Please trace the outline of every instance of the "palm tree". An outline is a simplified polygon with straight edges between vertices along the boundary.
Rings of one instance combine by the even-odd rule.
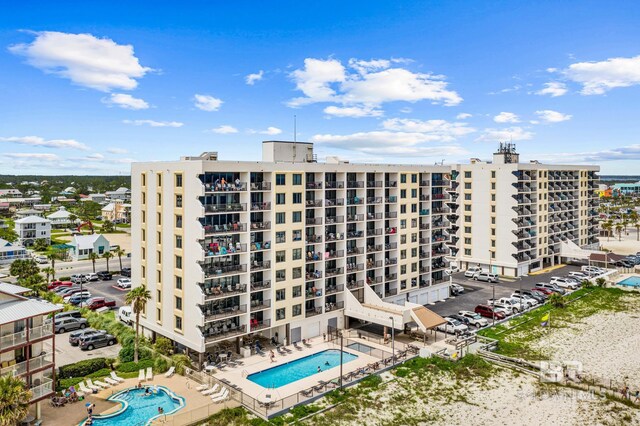
[[[113,254],[110,252],[105,252],[102,257],[106,259],[106,266],[107,272],[110,272],[109,265],[109,259],[113,258]]]
[[[610,239],[611,231],[613,227],[613,223],[610,221],[608,221],[603,224],[602,223],[602,227],[607,233],[607,241],[611,240]]]
[[[42,272],[45,273],[46,278],[46,282],[49,282],[49,277],[54,274],[55,274],[55,270],[53,268],[49,267],[46,267],[42,269]]]
[[[51,263],[51,267],[53,271],[51,275],[52,275],[52,279],[55,280],[55,262],[57,258],[58,260],[58,253],[54,251],[47,253],[47,257],[50,261]]]
[[[637,241],[640,241],[640,222],[636,220],[634,223],[634,228],[635,226],[636,230]]]
[[[32,394],[26,387],[26,383],[19,378],[11,375],[0,376],[0,425],[5,426],[15,425],[27,416],[29,409],[29,404]]]
[[[623,227],[623,225],[619,223],[618,222],[615,226],[615,230],[618,235],[619,239],[620,242],[621,240],[622,233]]]
[[[93,252],[91,252],[90,254],[89,252],[88,259],[90,259],[92,261],[93,273],[97,272],[96,271],[96,267],[95,266],[96,262],[100,257],[97,253]]]
[[[126,295],[125,302],[132,306],[132,310],[135,315],[136,326],[135,330],[134,353],[134,362],[138,362],[139,327],[139,321],[140,313],[144,311],[147,301],[151,298],[151,294],[144,284],[133,289]]]
[[[114,254],[118,257],[119,261],[120,269],[122,272],[122,256],[126,254],[126,252],[121,248],[117,248],[114,252]]]

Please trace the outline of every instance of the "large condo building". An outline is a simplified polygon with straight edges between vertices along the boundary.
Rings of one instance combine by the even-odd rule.
[[[453,166],[452,175],[455,181],[456,193],[450,204],[455,213],[451,217],[456,244],[453,248],[458,265],[462,269],[478,265],[500,275],[519,276],[559,263],[561,257],[569,257],[572,250],[583,248],[597,248],[597,190],[599,166],[548,165],[536,162],[520,163],[513,144],[501,144],[491,163],[473,158],[469,164]],[[563,255],[563,249],[570,254]]]
[[[132,236],[133,250],[132,274],[134,285],[145,284],[153,295],[140,321],[147,332],[158,333],[200,354],[223,340],[234,339],[239,349],[244,335],[257,332],[291,342],[320,335],[329,326],[344,328],[351,317],[366,320],[377,317],[378,323],[399,328],[413,320],[419,322],[420,306],[449,296],[446,258],[451,236],[446,232],[451,169],[447,166],[428,166],[351,164],[329,157],[325,163],[316,162],[311,143],[263,142],[263,162],[218,161],[216,152],[172,162],[136,163],[132,165]]]

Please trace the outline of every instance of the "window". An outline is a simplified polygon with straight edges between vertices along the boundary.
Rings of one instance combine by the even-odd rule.
[[[491,256],[494,260],[496,256],[496,253],[495,252],[491,252]]]
[[[465,226],[464,231],[466,233],[470,233],[472,232],[472,228],[469,226]]]
[[[298,248],[292,250],[292,260],[298,260],[302,259],[302,249]]]
[[[182,195],[176,194],[175,199],[175,206],[178,208],[182,208]]]
[[[283,268],[282,270],[277,270],[276,273],[276,281],[279,282],[284,281],[286,278],[286,272]]]
[[[301,267],[297,267],[292,269],[292,278],[294,279],[298,279],[302,277],[302,269]]]
[[[285,194],[283,193],[280,193],[276,194],[276,204],[279,205],[284,205],[286,201]]]
[[[293,196],[293,203],[296,204],[301,204],[302,202],[302,193],[294,193]]]
[[[182,310],[182,298],[178,296],[175,296],[175,308],[178,310]]]
[[[472,240],[470,239],[472,238],[466,237],[464,239],[464,244],[470,245]]]
[[[141,235],[141,239],[142,241],[146,241],[146,230],[144,229],[142,229]]]
[[[182,179],[182,174],[176,174],[175,177],[175,186],[177,187],[181,187],[183,186]]]
[[[406,250],[402,249],[404,250],[401,250],[400,255],[401,259],[406,259],[407,255],[407,254]]]
[[[491,235],[494,236],[496,235],[496,230],[495,228],[491,228]]]
[[[471,189],[471,182],[465,182],[464,187],[466,189]]]
[[[411,177],[411,182],[413,183],[417,183],[417,174],[412,174]]]
[[[417,248],[412,248],[411,251],[411,257],[417,257],[418,253]]]
[[[412,190],[411,188],[411,197],[413,198],[417,198],[417,189],[413,188]]]
[[[494,179],[496,178],[496,171],[491,171],[491,178]]]
[[[301,185],[302,183],[302,175],[300,174],[293,174],[292,178],[293,182],[293,185]]]
[[[182,269],[182,256],[177,256],[176,254],[175,259],[175,267],[178,269]]]
[[[471,198],[472,198],[471,193],[465,193],[464,195],[464,199],[467,200],[469,200],[470,202]]]
[[[178,289],[182,289],[182,277],[180,276],[175,276],[175,288]]]
[[[294,223],[298,223],[302,222],[302,212],[298,211],[294,211],[292,214],[292,222]]]
[[[162,309],[158,308],[156,310],[156,316],[157,314],[156,320],[157,322],[161,322],[162,318],[161,319],[162,315],[161,310]]]
[[[467,179],[471,178],[472,174],[471,171],[465,171],[464,173],[464,177]]]
[[[143,172],[141,175],[141,184],[142,186],[146,186],[146,176]]]
[[[495,182],[492,182],[491,185],[491,189],[493,190],[497,189],[496,188]]]
[[[491,212],[494,213],[496,212],[496,207],[495,205],[491,205]]]
[[[277,212],[276,215],[276,224],[284,224],[286,220],[285,217],[285,213],[283,212]]]
[[[407,175],[405,174],[401,174],[400,177],[401,183],[406,183],[407,179]]]
[[[285,289],[280,289],[276,290],[276,301],[278,301],[285,300],[286,294],[286,293]]]
[[[175,224],[176,228],[182,228],[182,215],[176,215],[175,218]]]
[[[406,225],[407,223],[406,219],[402,219],[401,221],[400,219],[400,228],[402,229],[406,229]]]
[[[281,308],[276,310],[276,320],[284,320],[286,316],[285,309],[286,308]]]
[[[495,240],[491,240],[491,246],[494,247],[496,246],[496,242]]]
[[[160,226],[162,225],[162,216],[160,212],[158,212],[157,215],[157,225]]]
[[[142,278],[145,278],[146,276],[146,269],[144,265],[142,266],[141,267],[141,274]]]
[[[160,303],[162,302],[161,291],[159,290],[157,290],[157,302]]]
[[[295,241],[301,241],[302,239],[302,230],[295,230],[293,231],[292,232],[292,240]]]
[[[401,288],[401,290],[405,290],[407,286],[407,284],[406,280],[401,280],[400,290]]]
[[[400,198],[402,199],[406,198],[406,189],[402,189],[400,192]]]
[[[283,231],[278,231],[280,232],[276,232],[276,243],[282,243],[286,242],[286,233]]]
[[[286,181],[285,174],[276,174],[276,184],[277,186],[281,186],[286,184]]]
[[[406,265],[401,265],[400,269],[400,273],[402,274],[406,274],[406,270],[407,271]]]
[[[302,311],[302,306],[301,304],[297,304],[292,307],[292,316],[297,316],[301,315]]]
[[[159,174],[157,174],[157,185],[158,187],[162,186],[162,176],[159,172]]]
[[[286,262],[286,251],[282,250],[284,251],[277,251],[276,254],[276,263]]]
[[[294,298],[303,296],[302,295],[302,286],[298,285],[299,286],[294,286],[292,289],[292,297]]]
[[[404,204],[403,203],[400,207],[400,213],[402,214],[406,214],[406,205]]]
[[[141,202],[143,205],[146,204],[146,194],[144,191],[142,194]]]
[[[158,231],[157,232],[157,242],[160,246],[162,243],[162,232]]]
[[[182,236],[180,235],[176,235],[175,238],[175,247],[178,248],[182,248]]]
[[[146,212],[144,210],[140,213],[142,213],[141,218],[141,222],[144,223],[146,222]]]
[[[464,252],[466,256],[471,256],[471,249],[465,249]]]
[[[182,318],[179,316],[175,316],[175,328],[179,330],[182,330]]]
[[[400,238],[400,243],[402,244],[406,244],[406,235],[401,235]]]
[[[472,211],[471,210],[471,207],[473,207],[469,204],[465,204],[464,206],[464,210],[468,212]]]
[[[160,264],[162,260],[161,252],[159,251],[157,251],[157,263]]]
[[[465,215],[464,219],[466,223],[467,222],[471,222],[471,216],[469,215]]]
[[[496,200],[496,195],[497,194],[493,193],[491,195],[491,201],[495,202]]]
[[[491,217],[491,223],[494,224],[496,223],[496,219],[495,217]]]

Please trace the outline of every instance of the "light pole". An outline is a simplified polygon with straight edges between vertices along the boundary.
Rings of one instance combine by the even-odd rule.
[[[492,254],[491,249],[487,250],[489,251],[489,271],[487,272],[492,273]]]
[[[392,323],[392,365],[395,365],[395,329],[394,318],[391,316],[388,318],[391,319]]]
[[[495,314],[496,316],[495,307],[495,284],[492,284],[492,295],[493,305],[492,310],[493,326],[495,326]]]
[[[343,340],[343,335],[342,331],[339,331],[340,343],[340,387],[341,391],[343,387]]]

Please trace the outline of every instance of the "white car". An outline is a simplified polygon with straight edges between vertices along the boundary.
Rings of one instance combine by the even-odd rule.
[[[468,326],[457,320],[449,317],[445,317],[444,320],[448,321],[447,322],[436,327],[438,331],[443,331],[447,333],[454,334],[464,333],[468,330]]]
[[[45,264],[49,262],[48,258],[45,256],[41,255],[37,255],[32,258],[34,259],[36,263],[41,264]]]
[[[482,281],[492,283],[496,283],[500,280],[497,274],[490,273],[488,272],[481,272],[474,276],[474,279],[478,281]]]
[[[605,269],[593,266],[582,266],[581,270],[592,276],[604,274],[606,271]]]
[[[459,315],[464,317],[468,319],[469,324],[473,325],[478,328],[483,327],[488,325],[488,320],[480,315],[480,314],[470,311],[459,311]]]
[[[464,276],[468,278],[473,278],[478,274],[482,272],[482,268],[480,267],[471,267],[465,271]]]
[[[454,283],[453,282],[450,286],[450,288],[451,294],[456,295],[460,294],[464,292],[464,287],[458,284]]]
[[[99,281],[100,279],[100,277],[95,273],[88,273],[86,276],[87,281],[91,282],[94,281]]]
[[[86,276],[82,274],[73,274],[72,276],[71,274],[70,281],[73,283],[77,284],[84,283],[88,281]]]
[[[494,301],[490,300],[489,303],[496,307],[502,308],[507,311],[508,315],[512,315],[522,311],[522,307],[518,301],[514,299],[506,297],[504,297]]]
[[[584,280],[585,280],[590,278],[588,274],[582,272],[574,271],[572,272],[568,273],[569,277],[573,277],[581,281]]]
[[[511,298],[516,300],[519,303],[524,306],[525,310],[532,307],[538,304],[537,300],[534,299],[525,295],[521,296],[520,294],[514,293],[511,296]]]
[[[117,280],[117,286],[124,289],[131,288],[132,283],[130,278],[122,278]]]
[[[90,298],[92,295],[89,291],[83,290],[84,291],[74,293],[70,295],[63,297],[63,301],[66,303],[68,303],[71,298],[74,297],[85,297],[85,296]]]
[[[567,278],[557,277],[551,277],[550,284],[554,284],[562,288],[567,288],[573,290],[577,289],[579,286],[576,282],[572,280]]]

